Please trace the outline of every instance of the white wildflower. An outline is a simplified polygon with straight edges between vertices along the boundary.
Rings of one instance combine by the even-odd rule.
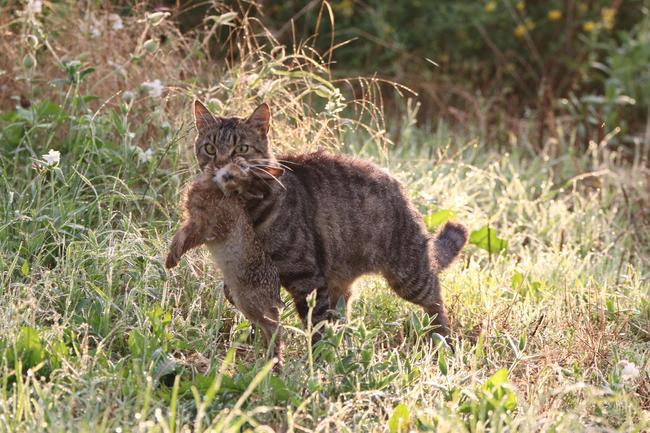
[[[42,13],[42,0],[29,0],[26,5],[25,10],[25,12],[29,15],[34,15]]]
[[[142,87],[148,92],[149,96],[154,97],[160,97],[162,94],[164,87],[159,79],[150,82],[146,82],[142,83]]]
[[[131,91],[124,91],[122,95],[123,100],[128,104],[131,104],[135,98],[135,94]]]
[[[124,28],[123,22],[119,14],[110,14],[109,16],[108,14],[108,19],[111,24],[111,27],[115,32]]]
[[[57,151],[50,149],[48,153],[43,155],[42,156],[43,160],[47,163],[48,166],[52,166],[58,164],[60,161],[60,157],[61,155],[59,151]]]
[[[96,23],[91,26],[90,31],[91,35],[95,38],[96,38],[102,35],[101,26],[98,24]]]
[[[82,33],[86,33],[91,35],[94,38],[101,37],[103,24],[96,19],[94,15],[91,15],[88,19],[82,22],[79,27]]]
[[[153,26],[156,26],[160,24],[164,19],[170,15],[170,13],[168,12],[153,12],[155,13],[147,14],[146,18],[149,23]]]
[[[151,159],[154,153],[152,148],[149,148],[145,151],[140,151],[138,157],[140,163],[145,163]]]
[[[634,380],[640,375],[640,371],[638,367],[633,363],[627,361],[627,360],[623,360],[618,363],[621,368],[621,376],[623,380]]]

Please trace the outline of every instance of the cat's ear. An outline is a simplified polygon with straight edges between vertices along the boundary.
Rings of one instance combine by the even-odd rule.
[[[255,129],[263,135],[267,135],[269,130],[271,114],[268,104],[264,103],[258,106],[248,118],[245,122],[247,125]]]
[[[194,100],[194,116],[196,129],[200,132],[208,128],[214,127],[218,125],[219,121],[208,109],[207,107],[198,100]]]

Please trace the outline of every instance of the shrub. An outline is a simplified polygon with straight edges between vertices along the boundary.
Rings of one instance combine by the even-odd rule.
[[[643,0],[610,1],[606,0],[568,2],[559,0],[548,1],[502,0],[472,1],[401,1],[373,0],[369,1],[333,0],[330,5],[335,17],[335,31],[316,1],[304,7],[303,1],[265,2],[262,11],[267,22],[281,41],[290,44],[295,35],[300,38],[320,25],[316,46],[325,52],[330,45],[352,40],[335,51],[332,60],[340,71],[363,71],[399,81],[418,92],[422,106],[419,120],[429,123],[440,116],[463,123],[470,119],[480,119],[488,130],[494,125],[513,127],[511,119],[531,117],[530,109],[534,110],[541,129],[536,140],[541,147],[549,130],[554,133],[553,113],[567,113],[554,104],[558,99],[591,94],[612,94],[612,82],[592,68],[594,63],[619,58],[617,63],[633,61],[634,54],[618,45],[635,38],[640,42],[647,39],[648,29],[639,24],[643,19]],[[642,119],[634,119],[628,127],[638,130],[645,126],[645,111]],[[604,134],[587,128],[585,140],[602,138]],[[296,18],[296,31],[287,23],[290,18]],[[608,132],[617,125],[609,123]]]

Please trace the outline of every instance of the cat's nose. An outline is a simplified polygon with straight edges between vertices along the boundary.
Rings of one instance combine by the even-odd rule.
[[[221,177],[224,182],[228,182],[234,180],[234,175],[228,172],[224,173],[223,173]]]

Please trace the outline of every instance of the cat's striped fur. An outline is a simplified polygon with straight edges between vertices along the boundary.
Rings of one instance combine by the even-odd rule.
[[[378,273],[384,276],[393,290],[404,299],[422,306],[435,319],[440,335],[449,336],[449,324],[443,305],[438,273],[449,265],[459,253],[468,239],[464,226],[448,222],[436,237],[429,234],[419,213],[412,204],[398,181],[378,166],[358,159],[321,152],[275,159],[266,138],[270,113],[264,103],[248,119],[230,118],[214,118],[202,127],[197,124],[199,132],[195,145],[196,155],[201,166],[220,158],[224,172],[263,160],[268,173],[278,175],[282,164],[285,170],[277,180],[251,172],[252,183],[246,205],[259,241],[278,269],[282,285],[292,294],[298,312],[304,322],[308,314],[306,296],[316,289],[316,305],[311,315],[315,323],[329,318],[341,297],[347,302],[352,296],[351,287],[355,279],[366,273]],[[212,115],[198,102],[195,106],[195,117],[202,119]],[[244,142],[248,154],[236,152],[237,146],[241,150]],[[205,152],[205,146],[215,146],[214,152]]]

